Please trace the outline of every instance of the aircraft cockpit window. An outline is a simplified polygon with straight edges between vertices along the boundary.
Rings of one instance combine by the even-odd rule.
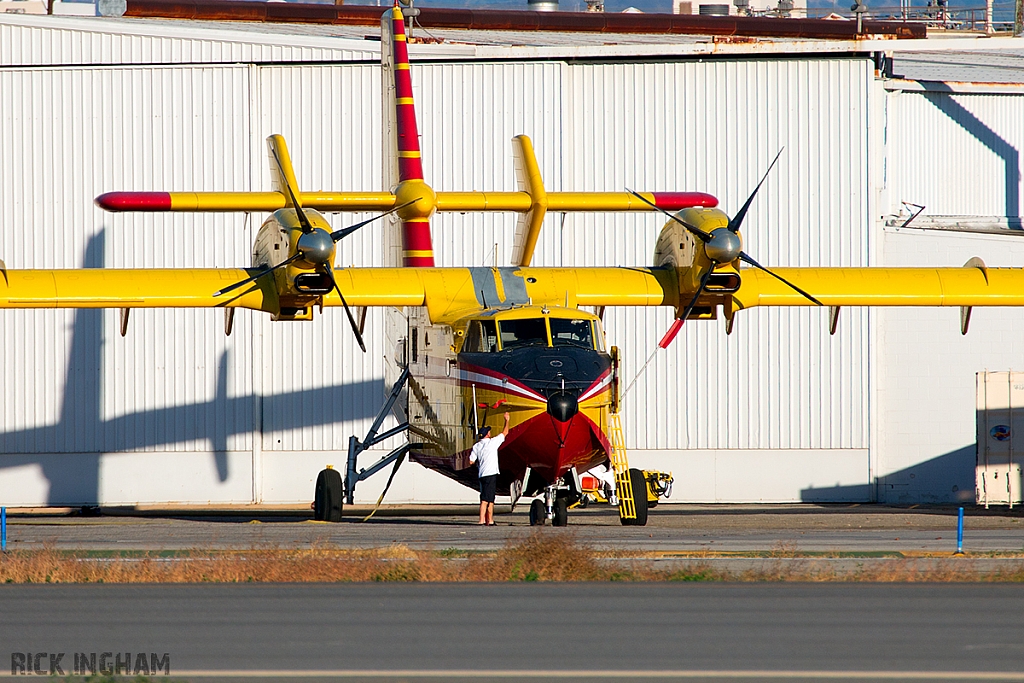
[[[497,352],[497,335],[494,321],[475,321],[471,322],[468,328],[465,341],[462,348],[462,352],[474,353],[491,352]]]
[[[552,342],[553,346],[575,346],[590,349],[594,349],[592,330],[590,321],[586,319],[569,319],[551,318],[550,321]]]
[[[504,350],[534,345],[547,346],[548,342],[545,321],[542,317],[533,319],[507,320],[500,322],[501,343]]]
[[[474,321],[469,324],[466,333],[466,337],[461,348],[463,352],[479,352],[481,345],[481,331],[479,322]]]

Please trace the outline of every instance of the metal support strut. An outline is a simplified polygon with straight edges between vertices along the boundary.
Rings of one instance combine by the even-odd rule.
[[[357,483],[371,476],[389,464],[404,456],[415,444],[406,443],[391,452],[369,468],[357,471],[358,454],[380,443],[409,429],[408,421],[386,431],[379,435],[377,433],[384,421],[390,413],[409,377],[409,369],[406,368],[395,384],[386,402],[377,415],[366,436],[361,442],[354,435],[350,437],[346,476],[344,481],[346,504],[350,505],[354,504],[354,492]]]

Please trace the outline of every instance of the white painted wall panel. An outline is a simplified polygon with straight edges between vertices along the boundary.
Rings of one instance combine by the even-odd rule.
[[[1024,356],[1024,310],[1012,308],[974,308],[967,336],[960,335],[959,308],[929,309],[878,309],[879,332],[878,415],[879,422],[878,499],[885,502],[974,503],[976,373],[986,369],[995,371],[1020,370]],[[976,255],[992,267],[1024,265],[1024,240],[1016,236],[978,235],[916,230],[886,230],[882,242],[886,266],[943,266],[958,265]]]
[[[1022,95],[1018,94],[957,94],[941,92],[894,92],[889,95],[887,112],[889,136],[888,167],[889,206],[886,213],[899,213],[901,200],[926,207],[923,215],[955,215],[1009,217],[1020,227],[1024,164],[1024,117],[1021,110]]]
[[[425,177],[436,191],[516,191],[511,139],[518,134],[528,135],[533,143],[546,188],[551,191],[563,190],[564,166],[565,75],[568,67],[562,62],[528,63],[431,64],[414,67],[411,71],[418,108]],[[468,214],[445,213],[431,219],[436,263],[442,266],[509,265],[517,213]],[[547,217],[533,264],[553,265],[557,262],[558,228],[561,217],[553,214]]]
[[[349,436],[356,432],[362,438],[384,400],[383,373],[383,316],[381,310],[371,310],[366,318],[366,354],[358,349],[342,309],[329,309],[310,323],[274,323],[264,316],[258,317],[262,348],[262,393],[278,397],[264,409],[263,448],[269,451],[347,451]],[[256,162],[252,168],[254,187],[271,188],[265,138],[275,132],[286,136],[299,185],[308,189],[375,191],[381,190],[380,65],[346,66],[267,67],[259,69],[252,153]],[[339,243],[337,265],[369,266],[382,263],[382,224],[374,223]],[[330,214],[328,218],[336,229],[370,218],[369,214]]]
[[[0,66],[159,64],[214,64],[280,62],[370,61],[379,60],[379,44],[353,39],[275,34],[270,26],[249,25],[249,30],[230,31],[211,27],[200,22],[172,21],[146,21],[103,18],[17,16],[0,16]]]
[[[870,64],[863,60],[722,61],[709,63],[576,65],[571,68],[567,186],[583,190],[702,190],[717,195],[728,213],[736,212],[780,148],[786,149],[754,204],[744,226],[745,250],[766,266],[865,265],[867,257],[867,133]],[[724,321],[687,324],[670,350],[657,352],[626,401],[627,444],[638,449],[861,449],[867,447],[867,327],[863,312],[846,311],[836,337],[828,337],[826,311],[809,310],[758,310],[740,313],[732,337],[724,335]],[[580,215],[567,218],[564,236],[569,265],[648,265],[663,220],[653,215]],[[606,318],[610,341],[626,350],[623,372],[627,382],[638,373],[672,319],[669,310],[611,310]]]
[[[269,504],[291,504],[311,501],[318,472],[328,463],[344,472],[347,453],[340,451],[285,451],[277,450],[264,454],[263,474],[264,478],[263,502]],[[479,503],[479,493],[424,467],[406,462],[397,473],[385,500],[389,503]],[[390,466],[378,475],[360,483],[355,495],[356,504],[374,504],[378,499],[392,470]],[[361,467],[372,465],[382,453],[378,451],[364,454],[365,461],[360,463]]]
[[[871,498],[871,489],[867,470],[868,454],[867,449],[793,450],[787,449],[759,450],[631,450],[629,458],[643,463],[645,468],[675,472],[671,501],[695,503],[726,503],[740,501],[763,503],[800,502],[862,502]]]
[[[769,265],[862,264],[864,197],[831,190],[863,177],[866,62],[831,60],[811,66],[795,61],[571,66],[561,63],[423,65],[413,71],[428,180],[438,189],[515,189],[509,138],[522,131],[532,136],[549,189],[701,189],[721,195],[726,210],[735,210],[781,144],[789,147],[745,226],[750,252]],[[274,131],[287,136],[302,187],[367,190],[380,187],[380,71],[376,65],[320,66],[85,69],[3,72],[5,92],[23,105],[4,126],[4,155],[25,165],[5,165],[3,209],[12,225],[39,214],[44,225],[75,226],[61,239],[46,231],[5,237],[4,253],[12,265],[78,266],[101,225],[105,241],[90,258],[110,266],[245,265],[259,216],[108,215],[91,208],[91,198],[107,189],[261,189],[269,186],[263,139]],[[362,434],[383,399],[381,317],[376,311],[368,319],[369,354],[360,354],[336,310],[310,324],[274,324],[266,317],[240,313],[233,338],[222,339],[220,317],[212,312],[150,311],[135,314],[129,339],[116,338],[116,313],[3,313],[47,342],[5,346],[9,367],[51,367],[51,380],[37,389],[20,372],[5,369],[4,382],[24,389],[24,407],[4,409],[6,452],[204,451],[226,482],[237,452],[250,451],[254,466],[253,496],[284,502],[297,491],[269,476],[279,453],[310,452],[339,460],[352,433]],[[626,427],[631,447],[649,449],[858,449],[865,443],[864,317],[851,313],[834,339],[825,334],[825,313],[755,311],[741,315],[734,337],[724,337],[721,323],[690,324],[673,349],[656,359],[634,387]],[[648,264],[661,221],[653,216],[550,216],[536,256],[539,265]],[[441,216],[433,224],[438,261],[446,266],[509,260],[515,215]],[[625,376],[631,378],[670,320],[669,311],[609,311],[609,338],[627,350]],[[381,263],[379,235],[372,226],[342,243],[338,263]],[[61,372],[78,353],[69,331],[62,342],[53,330],[74,320],[94,340],[63,386]],[[806,79],[836,84],[799,96]],[[363,216],[335,215],[329,218],[338,228]],[[640,411],[635,396],[646,396],[657,411]],[[437,499],[420,485],[407,495]],[[718,102],[710,114],[693,101]],[[84,400],[60,403],[65,391]],[[836,120],[833,105],[849,114]]]
[[[241,312],[227,340],[216,312],[136,311],[126,340],[117,335],[117,312],[0,311],[0,492],[22,503],[87,502],[89,492],[107,502],[307,501],[314,471],[327,462],[342,466],[349,435],[363,432],[383,399],[382,316],[374,311],[367,321],[369,354],[359,353],[338,310],[305,324],[272,323],[264,316]],[[717,195],[728,213],[740,205],[781,146],[786,150],[748,215],[744,231],[747,252],[767,265],[867,265],[870,251],[869,160],[878,139],[869,137],[873,73],[868,60],[782,60],[572,65],[559,62],[424,64],[413,69],[427,179],[438,189],[514,190],[510,137],[524,132],[532,136],[549,190],[705,190]],[[264,138],[275,131],[287,137],[302,188],[372,190],[381,188],[380,71],[376,64],[319,65],[0,69],[0,256],[12,267],[169,267],[246,265],[261,215],[109,215],[93,207],[92,197],[111,189],[262,189],[269,187]],[[825,310],[740,312],[733,336],[725,337],[723,322],[688,323],[670,351],[658,352],[627,398],[627,440],[638,464],[675,470],[689,501],[863,499],[868,484],[868,315],[844,309],[836,337],[828,337]],[[954,311],[880,312],[879,472],[887,500],[941,500],[948,473],[914,470],[973,444],[973,371],[980,362],[995,370],[1014,367],[1016,318],[976,310],[965,352],[951,356],[944,346],[961,344]],[[535,257],[538,265],[647,265],[662,221],[653,215],[609,216],[549,216]],[[446,266],[509,261],[515,215],[441,216],[433,223],[438,262]],[[1016,243],[902,234],[885,234],[882,263],[957,264],[976,252],[991,264],[1021,265]],[[671,312],[622,309],[606,314],[610,340],[625,349],[624,378],[632,379],[670,323]],[[955,126],[946,134],[981,171],[986,198],[959,212],[995,215],[1008,201],[1006,166],[991,140]],[[899,146],[915,134],[897,108],[932,107],[940,130],[952,118],[922,97],[913,105],[905,94],[888,111],[889,192],[917,177]],[[392,500],[464,500],[467,493],[411,464],[397,478]],[[1011,146],[1019,149],[1019,98],[990,110],[973,100],[961,104]],[[338,264],[370,265],[382,262],[380,230],[370,227],[340,244]],[[956,174],[937,157],[916,158],[942,178]],[[327,217],[339,228],[367,216],[338,214]],[[968,418],[960,420],[958,393],[966,386]],[[930,377],[938,359],[950,364],[940,381]],[[118,58],[152,59],[154,46]],[[358,496],[371,500],[380,486],[372,482]]]
[[[5,114],[0,121],[0,213],[0,250],[12,268],[129,267],[205,267],[246,263],[253,231],[244,229],[241,216],[110,215],[94,207],[92,198],[110,189],[248,189],[249,144],[248,122],[249,68],[219,67],[210,69],[138,68],[21,69],[0,71]],[[0,452],[17,455],[10,465],[39,462],[51,483],[45,502],[93,502],[100,493],[99,452],[197,453],[216,473],[216,481],[252,493],[252,470],[230,466],[228,451],[250,451],[253,427],[252,336],[247,315],[239,316],[234,337],[224,338],[222,317],[214,311],[140,311],[133,313],[127,339],[119,337],[117,311],[83,310],[79,311],[0,311],[3,342],[0,381],[4,387]],[[185,474],[189,464],[167,464]]]

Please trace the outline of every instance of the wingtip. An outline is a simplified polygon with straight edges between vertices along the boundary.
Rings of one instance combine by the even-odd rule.
[[[168,211],[172,209],[172,198],[169,192],[136,192],[116,191],[102,194],[94,199],[96,205],[105,210],[111,212],[138,211]]]

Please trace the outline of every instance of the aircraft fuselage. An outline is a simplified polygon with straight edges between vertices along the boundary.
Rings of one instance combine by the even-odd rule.
[[[607,436],[608,416],[617,387],[617,371],[612,354],[605,351],[603,329],[597,316],[577,309],[525,305],[509,308],[483,310],[449,324],[429,324],[412,315],[404,351],[410,371],[408,396],[409,442],[423,444],[412,451],[413,459],[475,489],[478,471],[468,458],[478,428],[488,424],[495,435],[503,429],[505,411],[511,414],[511,430],[499,452],[499,492],[507,494],[515,480],[523,483],[527,496],[560,478],[573,467],[580,473],[608,460],[610,447]],[[522,481],[529,467],[530,482]]]

